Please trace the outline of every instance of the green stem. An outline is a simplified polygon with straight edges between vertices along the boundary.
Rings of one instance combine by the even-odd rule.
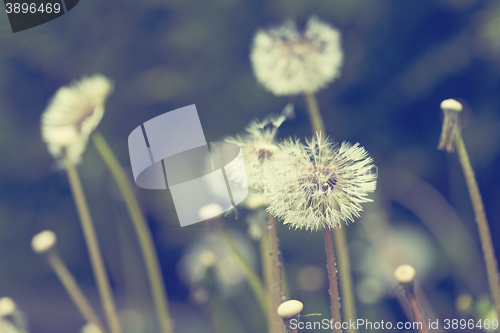
[[[87,202],[76,167],[68,157],[64,154],[63,158],[69,180],[71,191],[76,205],[88,251],[94,275],[109,328],[111,333],[121,333],[121,329],[117,314],[114,300],[111,291],[109,279],[106,272],[97,238]]]
[[[344,319],[347,321],[351,320],[355,321],[357,319],[355,301],[352,282],[349,251],[347,244],[347,239],[345,231],[343,228],[336,228],[334,232],[335,243],[337,251],[340,280],[341,293],[342,297],[342,307]],[[312,125],[313,132],[320,132],[325,133],[325,128],[315,95],[311,93],[305,93],[309,118]],[[357,330],[349,328],[346,332],[351,333],[355,333]]]
[[[94,144],[111,173],[124,199],[134,227],[139,243],[151,289],[151,295],[153,299],[161,333],[172,333],[172,325],[165,288],[158,258],[151,233],[137,201],[135,197],[131,186],[123,169],[105,139],[100,133],[96,132],[91,136]]]
[[[45,257],[73,302],[84,318],[89,323],[93,323],[99,327],[103,333],[105,333],[104,325],[101,322],[83,292],[77,284],[76,280],[55,250],[49,252]]]
[[[460,163],[462,167],[469,192],[478,228],[482,250],[486,266],[490,290],[494,303],[497,315],[500,319],[500,289],[498,267],[488,223],[484,209],[483,203],[479,189],[469,158],[460,130],[457,130],[454,139]]]
[[[241,266],[249,282],[251,288],[260,306],[267,319],[268,314],[267,309],[266,296],[263,285],[259,278],[253,270],[248,263],[243,257],[231,238],[223,226],[219,225],[218,229],[221,236],[226,245],[233,253],[237,259]]]

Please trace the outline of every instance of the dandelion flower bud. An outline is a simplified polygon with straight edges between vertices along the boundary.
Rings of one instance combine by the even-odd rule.
[[[54,247],[56,243],[57,239],[56,234],[49,230],[45,230],[36,235],[32,238],[32,242],[31,245],[34,252],[38,254],[42,254],[45,253]]]
[[[8,316],[14,313],[16,309],[16,306],[14,301],[9,297],[4,297],[0,298],[0,317],[7,316]]]
[[[414,279],[416,272],[414,268],[410,265],[401,265],[395,270],[394,275],[397,281],[402,284],[407,284],[411,283]]]
[[[53,97],[48,106],[42,115],[41,126],[42,137],[47,144],[49,152],[56,158],[60,158],[63,153],[66,153],[69,159],[75,164],[81,161],[81,156],[84,152],[90,135],[101,121],[104,111],[104,103],[112,89],[112,84],[110,80],[102,75],[95,75],[91,77],[84,77],[81,81],[72,83],[71,85],[60,88]]]
[[[340,75],[340,70],[343,60],[343,54],[340,43],[340,33],[336,29],[312,16],[308,21],[304,32],[300,33],[294,23],[289,21],[283,25],[267,30],[259,30],[254,37],[253,47],[250,56],[256,78],[266,89],[277,95],[294,95],[304,93],[313,93],[325,87]]]
[[[460,131],[461,129],[460,117],[459,116],[463,108],[461,103],[453,99],[448,99],[441,102],[440,106],[444,114],[444,118],[438,147],[436,147],[440,150],[445,150],[449,152],[454,152],[454,141],[456,133]]]
[[[462,111],[463,108],[461,103],[453,99],[447,99],[443,101],[442,101],[440,105],[441,109],[443,110],[447,110],[459,112]]]
[[[343,221],[347,224],[359,216],[362,209],[361,203],[373,201],[367,197],[368,192],[373,192],[376,187],[376,175],[374,171],[373,160],[368,154],[366,150],[358,144],[353,145],[344,142],[339,147],[335,147],[330,141],[319,133],[304,145],[300,141],[288,140],[280,145],[281,150],[273,155],[265,165],[267,171],[265,193],[269,205],[267,210],[276,217],[284,219],[284,223],[296,228],[302,228],[314,230],[322,229],[326,227],[335,228]]]
[[[96,324],[92,323],[88,323],[81,329],[81,333],[102,333],[102,330]]]
[[[287,318],[291,318],[297,315],[302,311],[303,307],[303,303],[297,300],[290,300],[283,303],[278,307],[277,312],[280,317],[285,319]]]

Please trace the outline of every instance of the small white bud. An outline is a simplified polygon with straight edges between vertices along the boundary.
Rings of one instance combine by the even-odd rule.
[[[415,269],[410,265],[401,265],[395,270],[394,275],[398,282],[405,284],[410,283],[414,280],[416,273]]]
[[[81,329],[81,333],[102,333],[102,331],[96,324],[92,323],[88,323]]]
[[[32,238],[32,242],[31,245],[34,252],[38,254],[42,254],[46,252],[55,246],[57,239],[55,233],[49,230],[45,230],[36,235]]]
[[[440,105],[440,106],[443,111],[446,110],[452,111],[461,112],[463,108],[461,103],[453,99],[447,99],[443,101],[442,101]]]
[[[198,214],[201,219],[206,220],[215,217],[224,213],[223,209],[219,204],[215,203],[210,203],[212,204],[203,205],[205,206],[201,207]]]
[[[15,302],[9,297],[2,297],[4,298],[0,298],[0,317],[6,316],[10,315],[14,313],[16,308]]]
[[[277,312],[280,317],[285,318],[289,318],[293,317],[301,312],[303,308],[303,303],[297,300],[290,300],[283,303],[278,307]]]

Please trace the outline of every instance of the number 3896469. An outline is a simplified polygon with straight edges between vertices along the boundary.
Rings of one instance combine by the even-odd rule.
[[[15,13],[16,14],[21,13],[25,14],[29,13],[33,14],[38,13],[48,13],[46,14],[54,13],[58,14],[61,10],[61,6],[60,3],[52,3],[48,2],[46,3],[37,4],[35,3],[6,3],[6,10],[7,14]]]

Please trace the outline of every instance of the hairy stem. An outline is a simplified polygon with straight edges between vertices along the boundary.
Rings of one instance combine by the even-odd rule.
[[[355,301],[352,282],[349,251],[347,244],[347,239],[345,231],[343,228],[337,228],[334,232],[334,236],[338,257],[338,262],[340,278],[340,283],[343,307],[343,316],[346,321],[352,320],[353,321],[357,320]],[[325,133],[325,129],[323,119],[321,115],[315,95],[311,93],[305,93],[309,118],[312,126],[313,132],[320,132]],[[351,333],[355,333],[356,329],[347,328],[346,332]]]
[[[337,270],[336,265],[335,254],[333,244],[332,233],[329,227],[325,227],[323,230],[325,245],[329,286],[329,290],[331,307],[331,318],[334,323],[342,323],[341,319],[340,310],[340,303],[338,287],[337,276]],[[343,331],[341,329],[337,329],[335,324],[333,327],[333,333],[340,333]]]
[[[263,234],[260,240],[260,249],[262,266],[262,270],[264,279],[268,312],[268,318],[271,318],[268,321],[268,333],[273,333],[273,320],[271,320],[274,316],[273,306],[274,302],[273,291],[273,279],[271,251],[270,238],[270,233],[268,229]]]
[[[282,302],[282,287],[281,264],[280,259],[279,240],[277,234],[276,222],[274,216],[271,214],[269,214],[269,227],[271,242],[272,264],[273,288],[273,306],[272,310],[273,314],[274,332],[284,332],[284,327],[282,318],[278,316],[277,311]]]
[[[108,325],[111,333],[121,333],[121,327],[119,322],[114,300],[111,291],[109,279],[105,268],[97,238],[87,202],[76,167],[65,154],[63,158],[68,176],[71,190],[77,209],[90,258],[91,264]]]
[[[490,290],[498,317],[500,318],[500,289],[498,267],[488,223],[485,212],[483,203],[477,182],[469,158],[462,136],[461,131],[456,131],[454,139],[460,163],[462,167],[469,192],[478,228],[483,255],[485,261]]]
[[[428,333],[427,325],[424,318],[423,313],[419,304],[414,290],[414,286],[413,282],[407,286],[403,286],[407,299],[410,305],[411,310],[414,317],[414,322],[421,323],[421,327],[417,325],[417,329],[418,333]]]
[[[144,261],[151,290],[151,294],[154,304],[161,333],[172,333],[172,323],[169,311],[168,301],[158,257],[152,236],[133,191],[129,181],[125,173],[118,160],[104,138],[100,133],[96,132],[91,136],[94,144],[111,173],[124,199],[138,239],[141,252]]]
[[[85,320],[90,323],[94,323],[96,325],[105,333],[106,330],[87,299],[77,283],[76,280],[62,260],[55,251],[51,251],[45,256],[48,262],[75,305]]]

